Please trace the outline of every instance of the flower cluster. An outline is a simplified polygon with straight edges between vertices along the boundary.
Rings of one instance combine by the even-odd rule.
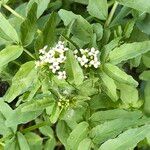
[[[82,67],[83,66],[87,68],[90,67],[94,66],[92,67],[97,68],[98,68],[100,64],[100,62],[98,58],[99,56],[99,51],[94,48],[88,49],[88,48],[86,49],[82,49],[76,50],[75,49],[74,54],[76,58]]]
[[[66,58],[65,54],[68,49],[69,48],[65,47],[64,42],[60,41],[56,44],[56,46],[49,49],[48,50],[48,46],[46,46],[43,48],[39,50],[39,55],[40,53],[39,60],[40,61],[36,61],[36,67],[40,66],[47,65],[52,72],[57,75],[58,79],[66,79],[66,73],[63,69],[63,65],[65,62]],[[88,48],[84,49],[74,50],[74,55],[77,60],[80,64],[82,66],[87,68],[91,67],[98,68],[100,64],[99,57],[99,51],[94,48],[89,49]]]
[[[40,60],[36,62],[36,66],[38,67],[39,66],[48,65],[50,70],[55,74],[57,74],[59,80],[60,79],[66,79],[66,72],[62,70],[62,64],[64,64],[66,59],[65,52],[69,49],[65,47],[64,42],[60,41],[56,44],[56,46],[52,48],[51,47],[48,51],[48,46],[46,46],[42,49],[39,50],[39,54],[40,54],[39,58]]]
[[[58,104],[59,108],[60,107],[66,108],[69,107],[70,103],[69,104],[69,99],[59,99]]]

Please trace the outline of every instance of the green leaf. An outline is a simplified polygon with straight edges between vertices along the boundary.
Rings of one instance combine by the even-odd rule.
[[[149,116],[150,114],[150,91],[149,93],[150,87],[150,81],[146,82],[144,90],[144,101],[145,99],[144,106],[144,112],[146,112]]]
[[[34,61],[30,61],[22,65],[18,72],[15,75],[12,80],[12,84],[8,90],[4,97],[4,100],[8,102],[12,102],[17,96],[27,91],[28,91],[29,87],[31,87],[32,83],[37,79],[37,70],[35,68],[35,63]]]
[[[48,96],[46,99],[45,97],[42,99],[41,100],[37,99],[32,101],[33,102],[29,104],[24,106],[22,109],[22,113],[23,112],[29,111],[27,112],[32,111],[42,110],[50,106],[54,103],[54,100],[50,95],[48,99]]]
[[[12,126],[12,128],[8,128],[5,123],[5,122],[9,117],[12,113],[13,111],[9,105],[7,103],[3,102],[2,98],[0,101],[0,125],[1,123],[0,134],[2,135],[11,134],[13,129],[14,133],[17,129],[17,127],[16,126]]]
[[[51,13],[48,20],[44,26],[42,33],[40,33],[37,39],[35,44],[35,48],[38,50],[42,48],[46,45],[50,46],[49,47],[53,46],[56,41],[56,28],[58,21],[58,17],[56,13]]]
[[[83,4],[87,5],[89,0],[73,0],[74,2]]]
[[[80,142],[87,136],[88,132],[88,126],[89,126],[87,122],[83,122],[79,123],[76,127],[70,134],[67,140],[67,142],[71,149],[77,150],[75,149],[77,149]]]
[[[101,51],[102,51],[100,57],[100,59],[103,65],[107,60],[110,52],[111,51],[116,47],[118,46],[121,39],[120,38],[116,38],[114,39],[107,44],[105,45],[104,46]]]
[[[17,136],[18,142],[20,149],[21,150],[30,150],[30,148],[25,137],[24,136],[21,132],[17,132]]]
[[[56,145],[57,145],[55,138],[50,138],[52,139],[48,139],[45,144],[44,146],[44,150],[54,150]]]
[[[117,88],[113,79],[108,76],[108,75],[103,72],[101,72],[100,75],[100,79],[102,80],[102,84],[104,92],[114,101],[117,101],[118,100],[117,89]]]
[[[56,132],[57,136],[61,142],[66,148],[67,146],[67,140],[71,131],[66,122],[62,120],[58,122],[56,128]]]
[[[149,29],[150,23],[150,14],[146,14],[146,16],[144,17],[145,18],[141,20],[141,18],[137,23],[137,27],[143,32],[148,35],[150,35],[150,27]]]
[[[150,81],[150,70],[146,71],[145,70],[142,74],[141,73],[139,77],[141,80]]]
[[[116,138],[115,139],[111,139],[102,144],[100,148],[98,149],[101,150],[121,150],[134,149],[135,146],[147,136],[149,132],[146,132],[150,130],[150,126],[148,125],[146,125],[139,128],[131,129],[130,129],[121,134]]]
[[[74,25],[73,23],[72,33],[74,36],[75,37],[81,40],[82,41],[86,42],[87,43],[91,41],[91,36],[93,35],[93,31],[92,27],[82,16],[78,16],[75,20]]]
[[[6,65],[10,62],[16,59],[22,54],[23,50],[24,49],[20,46],[19,46],[11,45],[13,46],[8,46],[4,49],[1,51],[0,52],[0,68],[1,68],[5,65]]]
[[[89,0],[89,3],[87,9],[90,15],[97,18],[102,20],[106,20],[106,19],[108,15],[108,9],[107,0],[98,0],[92,1],[94,0]]]
[[[94,23],[93,26],[94,33],[96,33],[97,39],[97,41],[101,40],[103,36],[103,28],[101,24],[99,23]]]
[[[72,51],[70,49],[67,53],[67,58],[66,62],[65,67],[67,74],[68,78],[67,78],[69,82],[76,84],[74,85],[78,85],[82,84],[82,83],[84,79],[83,71],[82,70],[80,66],[74,56]]]
[[[134,28],[135,22],[134,20],[130,20],[126,25],[124,29],[124,36],[125,38],[129,38]]]
[[[104,142],[111,138],[114,138],[123,131],[129,128],[136,126],[144,125],[144,124],[149,122],[150,120],[148,119],[138,119],[137,121],[137,118],[131,119],[119,118],[121,119],[110,120],[112,121],[106,121],[105,123],[98,125],[92,129],[90,133],[90,137],[93,138],[93,142],[99,144],[99,145]]]
[[[96,78],[91,79],[93,78],[85,80],[82,84],[77,87],[77,89],[80,91],[78,93],[81,95],[87,96],[87,97],[95,94],[98,93],[98,90],[94,87],[95,83],[97,80]]]
[[[73,13],[73,12],[62,9],[58,11],[58,13],[60,17],[63,21],[65,26],[67,26],[74,20],[79,16]]]
[[[59,117],[62,110],[60,108],[56,102],[53,107],[52,112],[50,118],[50,120],[53,124],[56,123]]]
[[[118,87],[120,90],[120,97],[123,102],[123,103],[127,104],[131,104],[129,105],[134,106],[138,101],[139,100],[138,91],[135,87],[129,85],[123,84],[119,84]]]
[[[145,41],[143,42],[139,42],[124,44],[119,47],[115,48],[114,50],[110,52],[109,58],[111,63],[116,64],[117,64],[123,61],[134,58],[140,55],[149,51],[150,49],[150,41]]]
[[[15,30],[9,22],[2,14],[1,12],[0,14],[0,37],[4,38],[5,40],[12,41],[16,43],[16,42],[19,43],[19,38],[16,31]]]
[[[128,111],[121,109],[111,109],[113,110],[99,111],[95,112],[90,118],[90,121],[93,122],[100,122],[100,123],[111,120],[122,118],[129,119],[133,119],[137,118],[137,119],[141,117],[142,117],[142,112],[137,110],[138,111]]]
[[[86,138],[82,140],[79,144],[78,150],[90,150],[91,149],[91,145],[92,143],[91,139],[87,138]]]
[[[17,140],[15,136],[14,135],[11,139],[7,140],[5,146],[4,150],[10,150],[8,149],[15,150],[20,150],[19,146],[17,142]]]
[[[143,63],[146,67],[150,68],[150,60],[149,62],[150,58],[150,52],[146,53],[142,56],[142,58]]]
[[[25,136],[29,145],[31,150],[42,150],[42,142],[43,142],[42,138],[38,135],[32,132],[29,132],[25,134]]]
[[[105,66],[103,67],[106,74],[112,78],[120,83],[123,83],[135,86],[138,86],[138,82],[135,80],[134,80],[132,76],[128,75],[123,71],[118,68],[119,67],[112,65],[114,64],[107,63],[103,65]]]
[[[22,23],[20,28],[21,34],[21,40],[23,45],[26,46],[28,45],[33,41],[34,37],[35,34],[37,29],[36,22],[37,18],[36,17],[37,8],[37,4],[34,3],[31,8],[27,15],[27,17],[23,23]]]
[[[21,105],[11,112],[11,113],[7,119],[5,123],[7,127],[10,127],[15,126],[20,124],[24,124],[30,122],[30,121],[35,119],[43,112],[42,110],[36,111],[32,111],[34,112],[30,111],[22,112],[22,108],[27,104],[21,104]]]
[[[37,18],[39,18],[44,12],[47,8],[50,1],[51,0],[30,0],[27,6],[27,12],[28,14],[34,2],[35,3],[36,2],[38,7],[37,8]]]
[[[150,2],[149,4],[147,0],[135,0],[137,1],[131,0],[117,0],[119,3],[128,7],[130,7],[134,9],[137,9],[139,11],[146,12],[150,13]]]
[[[74,35],[72,39],[74,40],[74,38],[78,40],[82,40],[80,41],[85,43],[84,45],[91,41],[92,37],[91,39],[91,35],[93,35],[93,29],[89,22],[80,15],[77,15],[71,12],[72,11],[67,11],[62,9],[58,12],[60,17],[63,21],[65,26],[67,26],[73,22],[74,20],[73,26],[71,30],[71,33]]]

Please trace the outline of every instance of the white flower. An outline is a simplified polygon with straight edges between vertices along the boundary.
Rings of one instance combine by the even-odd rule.
[[[51,69],[53,73],[57,73],[55,72],[60,69],[60,66],[56,65],[51,65],[49,68]]]
[[[58,79],[66,79],[66,72],[64,71],[59,71],[58,74],[57,78],[58,76]]]
[[[40,65],[41,64],[40,61],[36,61],[35,63],[35,67],[38,68]]]
[[[98,68],[100,64],[99,59],[98,61],[99,55],[99,51],[97,50],[93,47],[90,49],[79,49],[79,53],[78,50],[75,50],[74,53],[76,59],[77,59],[81,66],[84,66],[86,68],[94,66],[92,67],[97,68]],[[78,56],[79,55],[81,56]]]
[[[64,54],[62,54],[58,57],[60,58],[57,58],[57,59],[59,63],[63,63],[66,59],[66,55],[65,57]]]
[[[39,52],[41,54],[45,54],[46,52],[46,50],[48,46],[47,45],[43,47],[45,48],[40,49]]]
[[[76,51],[75,49],[73,53],[75,54],[79,53],[78,52],[77,48]]]

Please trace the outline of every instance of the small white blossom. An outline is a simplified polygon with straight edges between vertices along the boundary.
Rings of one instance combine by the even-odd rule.
[[[69,48],[65,47],[64,42],[60,41],[58,41],[58,43],[53,47],[48,50],[48,46],[46,46],[43,48],[39,50],[40,57],[39,55],[39,61],[36,62],[36,67],[44,65],[48,65],[50,70],[55,74],[58,74],[58,78],[63,79],[61,78],[65,79],[66,77],[66,72],[62,71],[60,71],[60,69],[62,70],[62,64],[64,64],[66,59],[65,53],[68,49]]]
[[[97,68],[98,68],[100,64],[100,61],[98,60],[99,56],[99,51],[97,50],[93,47],[90,49],[79,49],[79,51],[77,50],[74,51],[75,58],[77,59],[81,66],[84,66],[86,68],[94,66],[92,67]]]
[[[59,71],[58,74],[58,79],[66,79],[66,72],[64,71]]]

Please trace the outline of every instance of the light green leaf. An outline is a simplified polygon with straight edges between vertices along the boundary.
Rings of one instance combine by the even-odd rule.
[[[71,131],[66,122],[62,120],[58,122],[56,128],[56,132],[57,136],[61,142],[61,144],[62,142],[64,146],[67,147],[67,140]]]
[[[67,53],[67,58],[66,62],[65,67],[67,74],[68,78],[67,78],[69,82],[74,83],[72,84],[78,85],[82,84],[82,83],[84,79],[83,71],[82,70],[74,56],[72,51],[70,49]]]
[[[30,148],[25,137],[24,136],[21,132],[17,132],[17,137],[20,150],[30,150]]]
[[[5,122],[9,117],[12,113],[13,111],[9,105],[7,103],[3,102],[2,98],[0,101],[0,125],[1,123],[0,132],[1,135],[11,134],[13,129],[14,133],[17,129],[17,127],[16,126],[12,126],[12,128],[8,128],[5,123]]]
[[[60,108],[56,102],[53,107],[53,105],[52,104],[53,109],[52,107],[52,114],[51,112],[50,120],[53,124],[56,123],[56,122],[58,119],[62,110]]]
[[[143,32],[148,35],[150,35],[150,27],[149,29],[150,23],[150,14],[146,14],[146,15],[142,20],[140,19],[137,23],[137,27]]]
[[[137,1],[133,0],[117,0],[119,3],[128,7],[130,7],[134,9],[137,9],[139,11],[146,12],[150,13],[150,3],[146,0],[135,0]]]
[[[36,15],[37,9],[37,5],[34,3],[29,11],[27,15],[27,17],[23,23],[22,23],[20,28],[21,34],[21,40],[23,45],[26,46],[28,45],[33,41],[34,37],[35,34],[37,30],[36,21],[37,20]]]
[[[146,71],[145,71],[141,74],[139,75],[141,76],[139,76],[141,80],[150,81],[150,70]]]
[[[93,26],[94,33],[96,33],[97,41],[101,40],[103,36],[103,28],[101,24],[99,23],[94,23]]]
[[[134,58],[140,55],[149,51],[150,51],[150,41],[145,41],[143,42],[136,42],[132,43],[124,44],[119,47],[115,48],[114,50],[110,52],[109,59],[110,57],[110,62],[114,64],[117,64],[123,61]]]
[[[37,70],[35,68],[35,63],[34,61],[30,61],[22,65],[18,72],[15,75],[12,80],[12,84],[8,90],[4,97],[4,100],[8,102],[12,102],[17,96],[23,93],[29,89],[29,87],[31,87],[33,82],[37,79]]]
[[[91,149],[91,145],[92,143],[91,139],[87,138],[86,138],[82,140],[79,144],[78,150],[90,150]]]
[[[123,103],[127,104],[131,104],[129,105],[134,106],[138,101],[139,100],[138,91],[135,87],[125,84],[118,84],[118,88],[120,89],[120,97],[123,102]]]
[[[55,138],[50,138],[52,139],[48,139],[45,144],[44,146],[44,150],[54,150],[56,145],[57,145]]]
[[[137,121],[137,118],[131,119],[119,118],[121,119],[117,119],[105,122],[105,123],[98,125],[92,129],[90,133],[90,137],[93,138],[93,142],[99,144],[99,145],[104,142],[111,138],[114,138],[123,131],[129,128],[136,126],[140,126],[150,122],[150,120],[146,118],[144,119],[138,119]]]
[[[79,16],[70,11],[67,11],[63,9],[61,9],[61,11],[60,9],[58,13],[60,17],[63,21],[65,26],[67,26],[74,20]]]
[[[0,36],[6,40],[15,42],[16,44],[16,42],[19,43],[19,38],[16,31],[15,30],[9,22],[2,14],[1,12],[0,15]]]
[[[115,139],[111,139],[102,144],[100,148],[98,149],[101,150],[127,150],[132,149],[141,141],[147,136],[149,132],[148,131],[150,130],[150,126],[148,125],[144,125],[146,126],[138,127],[140,128],[130,129],[121,134],[116,138]]]
[[[88,132],[88,126],[89,126],[87,122],[83,122],[79,123],[76,127],[70,134],[67,140],[67,142],[71,149],[77,150],[75,149],[77,149],[80,142],[87,136]]]
[[[37,18],[39,18],[44,12],[47,8],[50,1],[51,0],[30,0],[27,6],[27,12],[28,14],[34,2],[35,3],[36,2],[38,7],[37,10]]]
[[[7,140],[5,146],[4,150],[20,150],[19,147],[18,142],[17,144],[17,140],[15,136],[14,135],[11,139]]]
[[[142,58],[143,63],[146,67],[150,68],[150,60],[149,62],[150,58],[150,52],[146,53],[142,56]]]
[[[112,65],[114,64],[107,63],[105,64],[104,65],[104,70],[106,74],[112,78],[120,83],[123,83],[135,86],[138,86],[138,82],[135,80],[134,80],[132,76],[128,75],[123,71],[118,68],[119,67]]]
[[[91,24],[90,26],[90,23],[80,15],[77,15],[70,11],[67,11],[62,9],[58,12],[60,17],[63,21],[65,26],[67,26],[73,22],[74,20],[73,26],[71,30],[71,33],[74,35],[72,39],[74,40],[75,39],[79,40],[80,42],[80,40],[85,43],[84,45],[89,42],[90,42],[92,38],[91,39],[91,35],[93,35],[93,29]]]
[[[13,46],[8,46],[4,49],[1,51],[0,52],[0,68],[1,68],[5,65],[6,65],[10,62],[16,59],[22,54],[23,50],[24,49],[20,46],[19,46],[11,45]]]
[[[108,9],[107,0],[96,0],[92,1],[94,0],[89,0],[89,3],[87,9],[90,15],[97,18],[102,20],[106,20],[108,13]]]
[[[22,109],[22,112],[26,112],[29,111],[27,112],[32,111],[43,110],[48,107],[52,105],[54,102],[54,100],[50,95],[48,99],[48,96],[46,99],[44,96],[44,98],[40,100],[41,99],[37,99],[33,101],[31,101],[33,102],[29,104],[24,106]]]
[[[114,101],[117,101],[118,100],[117,89],[117,88],[113,79],[108,76],[108,75],[103,72],[101,72],[100,75],[100,79],[102,80],[102,84],[104,92]]]
[[[31,150],[42,150],[42,142],[43,142],[42,138],[38,135],[32,132],[29,132],[25,134],[25,136],[29,145]]]
[[[11,112],[11,113],[7,119],[5,123],[7,127],[10,127],[15,126],[20,124],[24,124],[30,122],[30,121],[35,119],[44,111],[40,110],[38,111],[34,111],[32,112],[33,111],[23,112],[21,111],[24,105],[27,105],[25,104],[21,104],[21,105]]]
[[[124,36],[125,38],[129,38],[134,28],[135,22],[134,20],[130,20],[126,25],[124,29]]]
[[[144,110],[149,116],[150,114],[150,81],[146,82],[144,90],[144,101],[145,99],[144,106]]]
[[[101,122],[99,123],[103,122],[116,119],[122,118],[129,119],[133,119],[137,118],[137,119],[141,117],[142,117],[142,112],[137,110],[138,111],[128,111],[121,109],[111,109],[113,110],[99,111],[95,112],[90,118],[91,122]]]
[[[77,87],[78,91],[79,90],[78,94],[79,92],[80,96],[86,96],[87,97],[95,94],[98,93],[98,90],[94,87],[95,83],[98,79],[96,78],[91,79],[93,78],[85,80],[82,84]]]
[[[93,35],[93,31],[92,27],[83,17],[79,15],[75,20],[74,25],[73,23],[72,33],[74,36],[82,41],[83,41],[87,43],[91,41],[91,36]]]

